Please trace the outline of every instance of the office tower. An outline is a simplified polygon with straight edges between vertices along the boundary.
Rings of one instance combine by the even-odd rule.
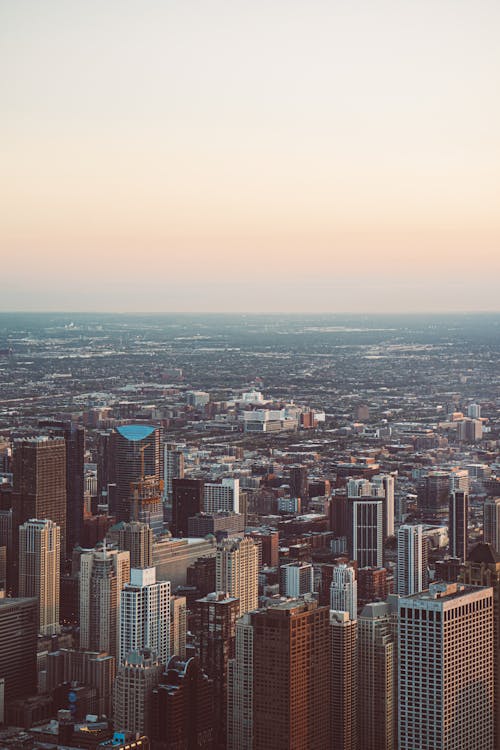
[[[330,610],[330,663],[331,694],[330,698],[331,708],[330,720],[331,724],[331,747],[337,750],[357,750],[357,720],[358,716],[357,705],[358,676],[357,667],[357,625],[356,620],[351,619],[347,610],[338,611]]]
[[[186,658],[187,610],[187,602],[185,596],[171,596],[170,601],[170,652],[171,656],[175,656],[182,660]]]
[[[172,507],[172,533],[174,537],[188,536],[188,518],[204,511],[204,483],[202,480],[192,479],[174,478],[172,481],[173,492]]]
[[[103,546],[89,551],[82,552],[80,559],[80,649],[94,651],[105,651],[118,658],[119,650],[121,590],[130,579],[130,556],[128,552],[107,549]]]
[[[331,497],[331,502],[329,510],[329,522],[330,530],[334,532],[337,537],[347,537],[349,534],[349,511],[350,507],[347,494],[336,494]]]
[[[358,594],[358,606],[363,606],[368,603],[379,601],[385,601],[389,592],[389,588],[387,578],[387,572],[386,568],[364,567],[366,568],[358,568],[357,572]]]
[[[229,478],[223,478],[221,483],[205,483],[204,487],[203,504],[203,510],[207,513],[214,513],[224,511],[230,511],[235,513],[239,513],[239,479]]]
[[[239,603],[237,599],[226,595],[222,592],[213,592],[197,602],[200,614],[201,625],[200,632],[200,663],[203,670],[213,682],[214,686],[215,716],[215,736],[218,748],[226,748],[226,742],[228,661],[235,657],[236,622],[239,615]]]
[[[297,750],[330,748],[331,729],[330,722],[331,708],[329,699],[331,684],[329,609],[318,606],[316,601],[295,601],[284,602],[270,608],[250,613],[237,628],[236,659],[231,664],[229,674],[228,719],[228,750],[288,750],[293,747]]]
[[[253,650],[254,629],[252,623],[251,614],[246,614],[237,620],[235,642],[235,658],[228,662],[228,706],[227,729],[227,744],[228,750],[253,750],[253,691],[254,687]]]
[[[449,503],[449,550],[451,555],[458,558],[462,561],[466,559],[468,547],[468,492],[456,490],[450,494]]]
[[[441,560],[436,560],[434,564],[435,566],[435,573],[434,580],[437,581],[458,582],[461,571],[462,562],[459,558],[446,556]]]
[[[5,680],[5,700],[27,697],[36,693],[37,689],[37,646],[38,624],[38,601],[34,598],[2,598],[0,602],[0,674]]]
[[[469,443],[473,443],[481,440],[483,435],[483,422],[479,419],[465,419],[456,423],[457,425],[457,438],[459,442]]]
[[[13,512],[13,552],[11,562],[15,587],[18,583],[18,560],[19,526],[31,518],[51,520],[59,526],[61,550],[66,548],[66,448],[64,438],[37,437],[14,441],[13,464],[14,490],[12,494]]]
[[[350,534],[348,541],[350,558],[357,561],[359,567],[381,567],[383,563],[383,502],[381,498],[361,497],[350,500],[351,521]]]
[[[330,608],[331,610],[348,612],[351,621],[357,620],[357,588],[356,573],[353,567],[345,564],[341,564],[334,567],[330,591]]]
[[[155,537],[160,536],[163,532],[163,505],[162,500],[163,482],[153,477],[145,477],[135,482],[131,482],[129,506],[130,510],[130,520],[133,521],[147,524],[152,530]]]
[[[428,473],[420,482],[417,489],[418,495],[418,506],[423,513],[433,516],[445,515],[448,510],[448,504],[450,488],[450,477],[449,472],[435,470]]]
[[[391,624],[391,612],[388,604],[384,602],[369,603],[364,607],[358,620],[358,718],[358,735],[359,747],[365,750],[394,750],[396,742],[397,694],[396,671],[397,658],[395,636]]]
[[[213,683],[203,672],[196,657],[183,661],[173,657],[170,660],[158,686],[153,688],[150,737],[154,747],[164,750],[177,750],[181,748],[188,750],[200,748],[204,750],[217,750],[214,741]]]
[[[279,565],[279,531],[269,528],[259,528],[251,531],[249,535],[259,546],[259,567],[265,566],[276,567]]]
[[[481,405],[480,405],[476,403],[472,403],[467,406],[467,415],[469,418],[476,419],[480,419],[481,417]]]
[[[408,525],[404,524],[398,529],[397,538],[397,583],[396,590],[399,595],[406,596],[418,593],[426,589],[428,585],[428,540],[424,537],[422,525]]]
[[[114,433],[107,431],[101,431],[97,433],[96,449],[97,457],[97,481],[98,495],[100,496],[103,492],[107,492],[107,489],[110,484],[115,484],[115,478],[114,455],[113,447]],[[111,503],[109,509],[112,514],[116,511],[115,503]]]
[[[449,476],[450,486],[449,484],[451,494],[455,491],[463,491],[467,493],[469,492],[469,473],[467,469],[460,469],[456,468],[451,471]]]
[[[201,598],[216,589],[216,557],[210,556],[197,558],[194,563],[187,568],[187,585],[196,588]]]
[[[101,653],[62,648],[47,654],[47,689],[51,692],[56,688],[64,684],[77,683],[95,689],[95,714],[110,716],[112,712],[112,695],[116,669],[116,659],[105,652]]]
[[[53,521],[32,519],[19,526],[19,597],[36,597],[39,604],[39,632],[44,635],[52,635],[59,632],[60,572],[60,529]]]
[[[155,482],[155,487],[162,490],[162,476],[163,460],[160,441],[161,433],[160,429],[151,425],[141,424],[120,425],[113,431],[110,446],[112,454],[113,471],[116,484],[116,508],[114,513],[119,521],[128,521],[133,519],[132,512],[133,495],[131,498],[131,484],[140,482],[144,477]]]
[[[130,569],[130,582],[125,584],[121,592],[119,658],[120,663],[124,663],[130,652],[148,649],[155,652],[161,663],[165,666],[170,655],[170,582],[166,581],[156,582],[156,568]]]
[[[313,567],[310,563],[302,562],[293,562],[280,567],[280,593],[284,596],[294,598],[302,597],[307,594],[312,594],[314,590],[314,571]]]
[[[350,477],[347,482],[346,489],[348,498],[352,498],[370,496],[372,492],[372,487],[370,482],[368,479],[360,478],[354,478]],[[377,486],[376,491],[382,495],[383,489]]]
[[[242,537],[223,540],[217,547],[216,560],[216,590],[226,592],[230,596],[239,599],[239,616],[249,611],[256,609],[258,605],[258,547],[249,537]]]
[[[373,487],[379,488],[384,493],[383,512],[383,536],[384,540],[394,535],[394,526],[395,506],[394,502],[395,480],[394,476],[390,474],[381,474],[373,476],[371,482]]]
[[[130,564],[131,568],[148,568],[153,567],[153,550],[154,534],[152,528],[146,523],[135,521],[129,522],[121,522],[113,527],[107,535],[107,541],[115,544],[119,550],[130,552]]]
[[[290,490],[290,496],[293,498],[301,498],[303,505],[306,505],[309,497],[308,488],[308,476],[306,467],[299,465],[292,465],[290,468],[290,478],[289,482]]]
[[[486,544],[491,544],[495,549],[495,550],[500,552],[500,497],[493,498],[487,498],[483,507],[483,539]]]
[[[5,596],[7,588],[7,550],[6,546],[0,546],[0,598]]]
[[[462,568],[460,580],[467,585],[483,587],[492,587],[493,591],[494,623],[494,643],[493,647],[495,699],[494,722],[495,750],[500,749],[500,555],[491,544],[479,543],[472,548]]]
[[[398,638],[399,670],[399,750],[414,750],[418,748],[431,748],[437,750],[471,749],[493,750],[493,718],[494,696],[493,659],[493,592],[491,588],[481,588],[459,584],[438,583],[430,584],[429,591],[399,599],[399,634]]]
[[[85,445],[85,428],[70,421],[46,421],[39,422],[40,427],[47,429],[52,436],[59,436],[64,438],[66,454],[66,548],[62,550],[63,556],[70,557],[74,546],[83,542],[82,537],[84,510],[84,467]]]
[[[164,668],[164,664],[154,651],[148,649],[132,650],[117,670],[114,688],[114,723],[115,731],[136,733],[149,735],[151,728],[151,716],[153,689],[159,684]]]
[[[164,447],[164,493],[165,497],[170,503],[172,499],[173,489],[172,479],[184,479],[184,455],[179,445],[171,443],[167,443]]]

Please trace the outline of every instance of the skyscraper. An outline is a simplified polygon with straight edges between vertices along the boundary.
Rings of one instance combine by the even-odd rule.
[[[15,584],[17,587],[18,571],[18,560],[19,526],[30,518],[51,520],[59,526],[61,550],[66,548],[66,448],[64,438],[36,437],[14,441],[13,472],[14,490],[12,495],[13,511],[13,551],[11,562]]]
[[[235,658],[228,662],[228,704],[227,727],[227,744],[228,750],[253,750],[253,707],[254,673],[253,665],[254,657],[253,651],[254,633],[251,615],[247,613],[238,619],[236,625]]]
[[[164,494],[168,503],[171,504],[173,491],[172,479],[184,478],[184,455],[179,445],[172,443],[166,443],[164,447]]]
[[[466,559],[468,547],[468,493],[462,490],[455,490],[450,494],[449,501],[449,549],[451,555],[458,558],[462,561]]]
[[[239,537],[224,540],[217,546],[216,561],[216,590],[227,592],[229,596],[239,599],[239,616],[249,611],[256,609],[258,605],[258,547],[250,537]]]
[[[474,749],[493,750],[493,717],[494,695],[493,660],[493,593],[491,588],[481,588],[459,584],[436,583],[430,585],[430,591],[399,599],[399,733],[399,750],[411,750],[429,748],[436,750]]]
[[[235,664],[231,665],[228,710],[228,750],[267,750],[272,747],[276,750],[310,750],[330,747],[331,730],[330,719],[331,708],[329,699],[331,670],[329,641],[330,636],[328,607],[318,607],[315,600],[307,602],[295,600],[281,603],[274,607],[250,613],[244,627],[250,626],[253,631],[249,647],[251,658],[237,648]]]
[[[153,699],[153,689],[157,687],[160,681],[164,668],[162,661],[154,652],[148,649],[141,649],[130,652],[117,670],[114,688],[114,723],[115,731],[122,732],[130,732],[134,734],[150,734],[151,728],[151,715]]]
[[[40,427],[47,428],[50,434],[64,438],[66,455],[66,548],[61,551],[69,558],[75,545],[82,543],[83,518],[84,514],[84,466],[85,444],[85,428],[70,421],[52,421],[46,420],[39,423]]]
[[[408,525],[404,524],[398,529],[397,538],[397,594],[404,596],[415,594],[427,588],[428,584],[427,558],[428,542],[424,535],[422,525]]]
[[[39,632],[44,635],[53,635],[59,631],[60,571],[60,529],[53,521],[32,519],[19,526],[19,596],[24,597],[37,597],[39,609]]]
[[[173,536],[178,537],[188,535],[188,519],[192,516],[203,511],[204,495],[204,481],[195,479],[174,478],[172,481],[173,492],[172,507],[172,524],[171,528]]]
[[[289,483],[290,489],[290,496],[293,498],[301,498],[304,507],[306,506],[308,501],[308,476],[306,467],[299,465],[292,465],[290,468],[290,479]]]
[[[285,565],[280,566],[280,592],[283,596],[295,598],[302,597],[307,594],[311,594],[314,590],[314,570],[312,564],[305,562],[296,561]]]
[[[369,603],[364,607],[358,620],[358,709],[359,747],[365,750],[392,750],[396,747],[397,691],[396,670],[397,658],[395,637],[391,625],[391,616],[389,605],[385,602]]]
[[[170,654],[184,660],[186,656],[187,611],[187,601],[185,596],[171,596],[170,601]]]
[[[331,663],[330,667],[331,683],[331,747],[337,750],[357,750],[357,721],[358,717],[357,702],[358,681],[357,660],[357,621],[350,618],[348,611],[340,611],[330,610],[330,653]]]
[[[381,488],[384,494],[383,511],[383,534],[384,540],[394,535],[394,526],[395,506],[394,501],[395,479],[393,475],[389,474],[380,474],[372,477],[371,482],[373,486]]]
[[[428,473],[428,475],[421,480],[418,487],[418,504],[423,513],[433,516],[440,516],[446,513],[448,509],[448,501],[450,489],[450,477],[449,472],[438,470],[433,470]]]
[[[483,507],[483,533],[484,543],[492,545],[498,553],[500,550],[500,497],[496,497],[494,498],[487,498]]]
[[[143,569],[130,569],[130,582],[126,584],[121,592],[119,657],[120,663],[124,663],[130,652],[148,649],[154,652],[164,666],[170,657],[170,581],[156,581],[156,567]]]
[[[152,528],[146,523],[142,523],[137,521],[122,522],[113,527],[108,534],[107,539],[114,541],[120,550],[129,551],[130,555],[130,564],[131,568],[149,568],[153,566],[153,544],[154,536]]]
[[[357,588],[356,573],[353,567],[342,563],[334,567],[330,591],[330,608],[331,610],[348,612],[351,621],[357,620]]]
[[[161,435],[161,430],[151,425],[141,424],[120,425],[112,434],[110,448],[112,455],[113,472],[116,484],[116,505],[115,514],[118,520],[128,521],[132,519],[132,509],[131,484],[145,478],[154,480],[159,489],[162,481],[163,460],[160,441]]]
[[[358,562],[359,567],[371,566],[376,567],[381,567],[383,563],[383,502],[381,498],[375,497],[361,497],[350,500],[351,518],[349,544],[350,557]]]
[[[239,479],[231,478],[223,478],[220,483],[205,483],[204,487],[203,506],[203,510],[207,513],[214,513],[224,511],[228,511],[236,513],[240,513],[239,504]]]
[[[201,625],[200,634],[200,663],[203,670],[214,683],[215,715],[215,732],[217,747],[221,749],[226,747],[227,697],[228,664],[235,656],[236,623],[239,613],[239,603],[236,598],[227,596],[222,592],[214,592],[197,601],[200,614]]]
[[[37,645],[38,623],[38,601],[34,598],[0,598],[0,674],[5,680],[5,696],[6,700],[26,697],[35,694],[37,689]]]
[[[80,648],[92,651],[106,651],[118,659],[119,653],[121,591],[130,578],[130,556],[128,552],[107,549],[105,546],[81,553],[80,561]]]

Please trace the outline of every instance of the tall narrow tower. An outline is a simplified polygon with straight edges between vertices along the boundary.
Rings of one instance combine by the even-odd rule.
[[[358,721],[357,698],[358,685],[357,644],[357,621],[350,618],[348,611],[340,611],[330,610],[331,703],[331,746],[337,750],[357,750],[357,725]]]
[[[330,609],[333,610],[348,612],[351,620],[353,621],[357,619],[357,587],[356,574],[354,568],[345,564],[341,564],[334,567],[330,589]]]
[[[120,625],[120,662],[124,663],[130,652],[148,649],[155,652],[164,666],[170,657],[170,581],[156,581],[156,567],[143,569],[131,569],[130,582],[126,584],[121,592]]]
[[[257,608],[258,604],[258,547],[250,537],[225,539],[217,546],[216,559],[216,590],[226,592],[232,597],[239,599],[239,616]]]
[[[483,508],[483,525],[484,543],[492,545],[498,553],[500,550],[500,497],[486,499]]]
[[[60,565],[60,529],[53,521],[32,519],[19,526],[19,597],[36,597],[39,605],[39,632],[44,635],[52,635],[59,632]]]
[[[449,503],[449,546],[451,555],[458,558],[462,561],[466,560],[468,548],[468,495],[466,491],[462,490],[455,490],[450,494]]]
[[[398,529],[397,542],[397,593],[404,596],[414,594],[426,589],[428,584],[427,561],[427,540],[423,537],[423,525],[403,525]]]

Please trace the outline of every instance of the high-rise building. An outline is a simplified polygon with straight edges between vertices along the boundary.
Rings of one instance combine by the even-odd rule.
[[[427,748],[434,750],[455,750],[469,748],[494,749],[493,603],[493,592],[491,588],[481,588],[459,584],[438,583],[430,584],[429,591],[399,599],[399,626],[398,645],[399,699],[398,750],[411,750]]]
[[[115,543],[118,548],[123,551],[129,551],[130,555],[130,564],[131,568],[148,568],[153,567],[153,550],[154,534],[152,528],[146,523],[135,521],[129,522],[121,522],[113,527],[107,535],[107,540]]]
[[[19,526],[19,596],[24,597],[36,597],[39,605],[39,632],[44,635],[52,635],[59,632],[60,572],[60,529],[53,521],[32,519]]]
[[[369,603],[364,607],[358,620],[358,717],[358,735],[359,747],[365,750],[393,750],[396,746],[397,692],[396,671],[397,660],[395,635],[391,626],[391,614],[389,606],[386,602]]]
[[[279,563],[279,532],[274,529],[264,527],[252,530],[249,535],[259,546],[259,567],[265,565],[271,567],[278,567]]]
[[[280,566],[280,593],[284,596],[294,598],[304,597],[304,595],[313,593],[314,589],[314,570],[311,563],[297,561],[284,565]]]
[[[47,654],[47,689],[51,691],[63,684],[79,683],[95,690],[95,714],[110,716],[112,712],[112,699],[113,687],[116,671],[116,658],[104,652],[94,652],[64,648]]]
[[[13,552],[10,563],[13,571],[13,577],[16,588],[18,581],[18,527],[30,518],[51,520],[60,527],[61,550],[66,548],[66,448],[64,438],[37,437],[14,441],[13,464],[13,473],[14,489],[12,494],[13,512]]]
[[[449,476],[450,486],[450,494],[458,490],[459,491],[469,492],[469,473],[467,469],[456,468],[451,471]]]
[[[164,663],[150,648],[131,651],[117,670],[114,688],[114,723],[115,731],[137,734],[150,734],[151,728],[151,716],[153,697],[153,689],[158,686],[164,670]]]
[[[186,658],[187,610],[187,602],[186,597],[177,595],[170,598],[170,652],[171,656],[175,656],[182,660]]]
[[[397,584],[396,589],[398,594],[404,596],[412,595],[427,589],[428,583],[428,540],[424,537],[423,526],[406,524],[399,527],[397,535]]]
[[[128,424],[117,427],[112,434],[110,446],[112,454],[113,472],[116,484],[116,508],[114,512],[118,520],[128,521],[133,519],[132,511],[133,499],[131,495],[131,485],[146,478],[155,482],[155,487],[162,491],[163,458],[161,448],[161,430],[151,425],[143,424]]]
[[[481,417],[481,405],[476,403],[472,403],[467,406],[467,415],[469,418],[476,419],[480,419]]]
[[[363,606],[369,602],[385,601],[389,592],[389,587],[387,577],[387,572],[386,568],[364,567],[366,568],[358,568],[357,572],[358,594],[358,606]]]
[[[500,746],[500,555],[491,544],[479,543],[472,548],[462,568],[460,579],[464,584],[482,587],[492,587],[493,591],[494,623],[494,644],[493,648],[495,697],[494,722],[495,750],[499,750]]]
[[[290,496],[293,498],[301,498],[303,505],[306,505],[309,497],[308,486],[308,475],[306,467],[299,465],[292,465],[290,468],[290,479],[289,483],[290,489]]]
[[[130,652],[148,649],[154,652],[164,666],[170,657],[170,581],[156,581],[156,567],[143,569],[130,569],[130,582],[125,584],[121,592],[119,658],[120,663],[124,663]]]
[[[500,497],[493,498],[487,498],[484,503],[483,510],[483,533],[484,543],[492,545],[496,551],[500,552]]]
[[[182,661],[172,657],[158,686],[153,689],[150,737],[154,747],[164,750],[178,750],[182,748],[193,750],[200,748],[204,750],[216,750],[214,739],[213,683],[203,672],[196,657]]]
[[[258,605],[258,547],[250,537],[239,537],[224,540],[217,546],[216,561],[216,590],[226,592],[230,596],[239,599],[239,616],[249,611],[256,609]]]
[[[200,613],[201,626],[200,633],[200,663],[203,670],[213,682],[214,686],[215,712],[215,735],[218,748],[226,748],[226,741],[228,664],[230,659],[234,659],[235,655],[236,622],[239,615],[239,603],[237,599],[226,595],[222,592],[213,592],[197,602]]]
[[[198,513],[203,512],[204,484],[203,480],[179,478],[174,478],[172,481],[173,492],[172,507],[172,533],[174,537],[188,536],[188,519]]]
[[[231,478],[223,478],[220,483],[205,483],[204,487],[203,504],[203,510],[207,513],[214,513],[224,511],[239,513],[239,479]]]
[[[118,658],[119,652],[121,590],[130,579],[130,552],[108,549],[104,546],[92,550],[83,552],[80,557],[80,648],[91,651],[105,651]]]
[[[0,598],[0,674],[5,680],[5,700],[28,697],[35,694],[37,690],[37,645],[38,623],[38,601],[34,598]]]
[[[467,557],[468,543],[468,494],[464,491],[456,490],[450,494],[449,501],[449,549],[451,555],[458,558],[463,561]]]
[[[228,750],[288,750],[292,747],[297,750],[330,748],[331,728],[330,720],[331,708],[329,699],[331,682],[329,610],[325,607],[318,607],[316,601],[291,600],[270,608],[250,613],[240,628],[240,620],[238,626],[240,637],[237,641],[235,662],[231,662],[229,674],[228,721]],[[249,627],[253,630],[242,638],[241,633]],[[248,648],[245,654],[241,647],[246,643]]]
[[[41,428],[46,428],[52,436],[64,437],[66,453],[66,549],[62,551],[68,559],[71,555],[74,546],[83,542],[82,536],[84,512],[84,467],[85,445],[85,428],[70,421],[47,421],[39,422]]]
[[[351,621],[357,620],[357,586],[356,573],[353,567],[343,563],[334,567],[330,591],[330,608],[331,610],[348,612]]]
[[[172,502],[173,488],[172,479],[184,479],[184,455],[182,449],[178,444],[170,443],[166,443],[164,447],[164,496],[168,503]]]
[[[395,483],[395,477],[391,474],[382,474],[373,476],[371,480],[372,486],[380,488],[384,492],[383,513],[383,534],[384,540],[394,535],[395,499],[394,501]]]
[[[331,747],[337,750],[357,750],[357,720],[358,716],[357,705],[358,678],[357,663],[357,621],[350,618],[348,611],[343,611],[330,610],[330,638],[331,712],[330,716],[331,726]]]
[[[381,498],[375,497],[360,497],[350,500],[351,521],[350,528],[350,535],[348,541],[350,557],[357,562],[359,567],[371,566],[376,567],[381,567],[383,563],[383,502]]]
[[[440,516],[446,514],[448,507],[448,503],[450,488],[450,477],[449,472],[440,470],[433,470],[428,473],[428,475],[421,480],[418,486],[418,504],[423,513],[433,516]]]

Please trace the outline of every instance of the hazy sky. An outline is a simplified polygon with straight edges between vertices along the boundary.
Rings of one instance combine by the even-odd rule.
[[[0,163],[0,309],[284,311],[500,310],[500,3],[496,0],[113,0],[0,0],[0,127],[3,148]]]

